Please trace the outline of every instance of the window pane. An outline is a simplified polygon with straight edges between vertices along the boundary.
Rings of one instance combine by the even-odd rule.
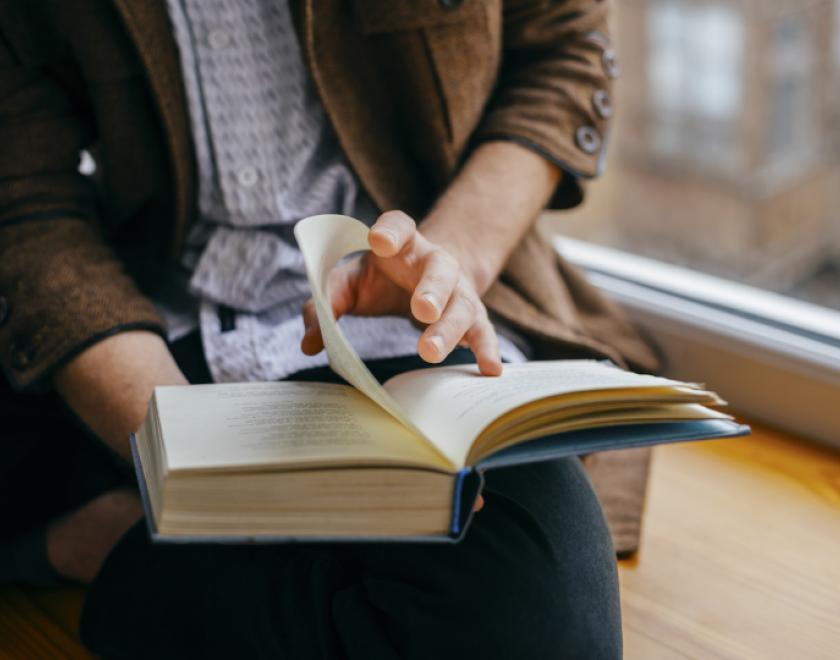
[[[743,44],[742,17],[737,10],[721,5],[704,6],[693,8],[681,2],[689,19],[686,25],[685,44],[688,49],[691,63],[686,87],[692,91],[690,97],[699,115],[713,119],[731,119],[735,117],[741,102],[742,79],[742,52]],[[691,77],[697,78],[691,84]]]
[[[808,40],[808,28],[804,12],[794,12],[783,16],[775,24],[772,36],[770,99],[770,123],[767,135],[768,145],[771,158],[784,158],[786,151],[806,151],[811,134],[808,128],[812,121],[810,97],[807,93],[812,63],[812,46]]]
[[[771,3],[760,0],[624,0],[612,3],[615,39],[624,72],[615,89],[617,113],[605,176],[588,187],[587,203],[578,211],[549,214],[550,225],[559,233],[656,258],[840,309],[840,173],[834,146],[840,133],[840,93],[836,92],[840,62],[840,0],[781,0]]]
[[[650,102],[663,112],[678,111],[683,104],[684,94],[681,86],[686,79],[687,68],[686,53],[682,41],[685,30],[685,13],[681,11],[679,3],[669,0],[662,0],[656,3],[657,11],[648,13],[648,58],[647,63],[650,86]]]
[[[651,0],[645,13],[646,35],[646,69],[643,73],[648,85],[646,96],[650,145],[652,150],[666,156],[691,158],[699,164],[720,168],[720,162],[730,164],[724,168],[729,170],[739,158],[740,144],[737,139],[737,124],[742,103],[743,79],[743,17],[739,12],[721,3],[696,5],[679,0]]]

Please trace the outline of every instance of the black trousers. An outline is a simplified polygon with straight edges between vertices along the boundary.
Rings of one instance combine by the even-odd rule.
[[[437,659],[620,658],[622,651],[618,586],[613,546],[597,499],[577,458],[501,469],[486,474],[485,507],[477,514],[465,539],[456,545],[384,543],[302,544],[259,546],[150,544],[144,522],[132,529],[114,549],[90,589],[81,623],[82,640],[104,658],[339,658],[358,659],[399,658]],[[198,383],[209,378],[196,335],[173,346],[173,352],[190,379]],[[418,358],[401,358],[368,363],[378,379],[423,365]],[[337,380],[328,369],[315,369],[294,375],[296,379]],[[449,361],[460,362],[470,359],[466,351],[458,351]]]

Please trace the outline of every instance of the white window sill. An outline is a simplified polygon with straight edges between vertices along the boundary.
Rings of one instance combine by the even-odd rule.
[[[620,251],[558,236],[555,246],[566,259],[587,271],[591,282],[624,307],[662,349],[666,362],[666,373],[682,379],[705,382],[729,401],[733,410],[750,418],[840,448],[840,312],[834,311],[766,291]]]

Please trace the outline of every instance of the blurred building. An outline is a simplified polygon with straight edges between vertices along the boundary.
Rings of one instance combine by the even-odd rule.
[[[839,10],[837,0],[622,0],[613,3],[617,42],[623,71],[616,88],[617,123],[611,138],[610,161],[605,179],[590,187],[589,203],[581,211],[551,220],[561,232],[780,291],[787,291],[840,307],[840,154],[840,67]],[[808,288],[813,277],[819,286]]]

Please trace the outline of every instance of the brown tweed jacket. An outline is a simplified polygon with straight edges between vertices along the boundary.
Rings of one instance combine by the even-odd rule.
[[[179,61],[163,0],[0,0],[0,367],[11,387],[21,390],[47,387],[53,370],[96,341],[119,331],[142,328],[164,333],[162,321],[147,297],[178,250],[195,210],[195,165]],[[382,209],[400,208],[419,219],[449,181],[472,146],[486,140],[513,140],[560,164],[568,173],[551,203],[557,208],[570,207],[582,200],[578,181],[597,175],[609,111],[610,81],[618,71],[608,39],[606,1],[586,0],[291,0],[299,37],[312,78],[345,153],[367,191]],[[525,237],[485,299],[488,308],[532,338],[540,358],[582,352],[646,370],[656,369],[655,355],[618,311],[557,255],[536,229]],[[93,178],[78,173],[80,150],[92,152],[98,167]]]

